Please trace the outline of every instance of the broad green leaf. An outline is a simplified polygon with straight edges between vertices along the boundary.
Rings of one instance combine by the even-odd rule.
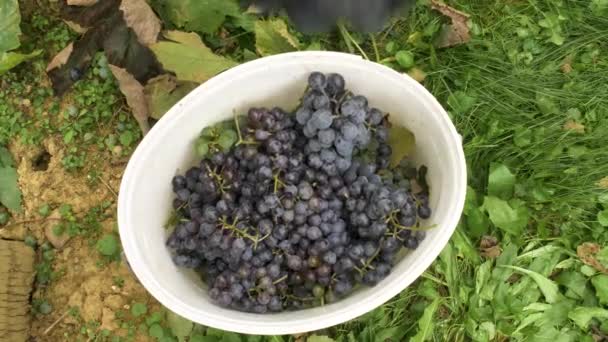
[[[604,305],[608,305],[608,275],[604,274],[599,275],[595,276],[591,279],[591,283],[592,283],[596,291],[596,295],[600,303]]]
[[[467,232],[474,238],[478,238],[486,234],[489,230],[490,221],[486,213],[480,208],[471,209],[466,217],[466,224]]]
[[[239,17],[243,16],[236,0],[167,0],[165,1],[156,1],[157,4],[153,4],[155,8],[162,7],[162,10],[173,24],[184,29],[204,33],[214,33],[224,22],[227,16]]]
[[[450,94],[447,101],[449,106],[451,107],[454,113],[461,114],[465,113],[469,111],[473,108],[476,103],[477,99],[474,97],[470,96],[465,93],[461,91],[457,91],[451,94]]]
[[[139,317],[146,314],[147,312],[147,308],[146,304],[142,303],[136,303],[132,305],[131,310],[131,314],[135,317]]]
[[[177,81],[172,75],[164,74],[153,79],[149,80],[144,88],[144,92],[151,117],[157,120],[161,118],[168,110],[197,86],[197,84],[192,82]]]
[[[192,331],[194,326],[193,322],[190,321],[176,314],[169,310],[167,312],[167,320],[168,326],[171,330],[174,336],[181,342],[186,341],[186,337],[188,337]]]
[[[150,326],[156,323],[160,323],[162,321],[163,317],[163,313],[159,311],[154,311],[150,316],[146,318],[146,323],[149,327]]]
[[[41,54],[43,50],[36,50],[29,54],[24,54],[13,52],[0,52],[0,75],[11,69],[16,66],[23,62],[33,58]]]
[[[326,336],[312,335],[306,339],[306,342],[335,342],[335,340],[331,338]]]
[[[97,242],[96,247],[99,252],[100,253],[105,256],[111,257],[117,255],[119,251],[119,242],[117,238],[112,234],[106,234]]]
[[[392,149],[391,161],[390,162],[391,167],[397,167],[403,158],[404,158],[412,154],[415,150],[416,144],[416,140],[414,135],[411,131],[404,127],[393,125],[389,131],[389,138],[388,142]]]
[[[412,52],[403,50],[399,51],[395,54],[395,58],[398,64],[405,69],[409,69],[413,67],[415,64],[414,56]]]
[[[6,148],[2,146],[0,146],[0,167],[12,167],[14,166],[14,162],[13,157],[10,151]]]
[[[472,264],[477,266],[481,261],[479,254],[477,250],[473,245],[471,241],[464,231],[462,226],[459,225],[456,230],[452,237],[452,241],[459,255],[462,256]]]
[[[537,284],[540,290],[544,294],[545,300],[549,303],[554,303],[559,300],[561,296],[559,292],[558,286],[555,282],[540,274],[536,272],[525,269],[520,267],[505,265],[501,266],[502,267],[512,269],[518,272],[523,273],[531,277]]]
[[[189,338],[188,342],[218,342],[222,341],[218,337],[214,336],[205,336],[201,333],[193,333]]]
[[[148,334],[152,337],[156,337],[154,338],[160,339],[164,337],[164,331],[162,327],[158,324],[154,323],[148,330]]]
[[[585,297],[585,292],[589,291],[586,286],[587,282],[587,278],[579,272],[573,270],[569,270],[560,273],[555,279],[558,284],[564,286],[568,289],[566,296],[577,299],[581,299]]]
[[[597,219],[600,224],[605,227],[608,227],[608,209],[604,209],[597,214]]]
[[[597,318],[608,319],[608,310],[602,308],[596,307],[578,307],[568,313],[568,317],[576,323],[582,330],[587,330],[589,323],[592,318]]]
[[[18,0],[2,0],[0,3],[0,53],[12,50],[17,48],[20,46],[19,37],[21,35],[20,24],[21,18]]]
[[[469,212],[475,209],[479,206],[477,194],[475,190],[471,186],[467,186],[467,188],[464,207],[463,212],[468,216]]]
[[[475,271],[476,276],[475,293],[479,294],[490,278],[491,274],[491,270],[493,262],[492,260],[487,260],[487,261],[477,268],[476,273]]]
[[[488,180],[488,195],[501,198],[505,200],[509,200],[511,198],[516,179],[514,174],[512,174],[508,168],[503,164],[499,164],[493,163],[490,167],[489,179]]]
[[[526,208],[521,205],[514,208],[506,201],[492,196],[485,197],[483,207],[488,213],[490,219],[494,225],[508,233],[518,236],[522,233],[527,224],[529,214]]]
[[[376,341],[401,341],[405,335],[408,331],[409,325],[401,325],[399,326],[382,329],[376,332],[374,337]],[[327,342],[331,342],[334,340],[326,341]]]
[[[188,81],[201,83],[223,71],[237,65],[237,63],[227,58],[215,54],[207,47],[203,43],[200,37],[195,33],[189,33],[178,31],[167,31],[164,36],[170,41],[160,41],[150,47],[157,57],[165,69],[175,72],[178,79],[182,81]]]
[[[430,305],[426,307],[422,316],[418,322],[418,331],[415,336],[410,339],[410,342],[423,342],[429,340],[432,336],[434,328],[434,317],[440,303],[440,299],[436,298]]]
[[[513,137],[514,144],[519,147],[525,147],[531,144],[532,142],[533,136],[532,131],[530,128],[526,127],[518,127],[515,131]]]
[[[275,19],[259,20],[255,22],[256,48],[257,52],[262,56],[272,55],[282,53],[296,51],[300,49],[300,43],[297,38],[291,35],[285,22],[279,18],[273,18]]]
[[[18,175],[16,170],[11,166],[0,167],[0,203],[10,210],[14,212],[21,212],[22,197],[18,182]]]

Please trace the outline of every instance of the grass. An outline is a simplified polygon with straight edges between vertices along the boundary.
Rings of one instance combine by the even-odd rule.
[[[469,173],[469,189],[465,211],[457,231],[436,262],[413,285],[381,307],[353,321],[316,333],[340,341],[548,341],[596,341],[608,339],[608,276],[602,273],[608,265],[608,220],[601,215],[608,206],[608,154],[604,153],[608,142],[608,58],[608,3],[604,0],[529,0],[513,1],[483,0],[454,0],[447,3],[470,14],[471,41],[465,45],[439,50],[432,45],[446,19],[430,9],[427,1],[421,1],[407,19],[394,20],[383,32],[371,36],[350,31],[344,26],[330,35],[298,36],[303,44],[360,54],[401,71],[426,75],[423,83],[445,106],[463,138]],[[38,78],[44,67],[42,60],[33,64],[34,73],[18,70],[3,76],[0,97],[0,145],[17,138],[34,146],[47,134],[60,136],[68,152],[63,166],[78,173],[90,160],[129,155],[141,135],[123,105],[112,80],[104,77],[104,60],[99,55],[93,72],[72,91],[72,106],[61,106],[50,100],[51,92]],[[121,313],[129,332],[137,325],[159,340],[167,341],[187,323],[180,321],[167,322],[164,314],[137,311],[137,318]],[[74,224],[75,234],[91,238],[100,254],[115,261],[120,250],[114,235],[100,236],[95,222],[103,212],[91,212]],[[35,16],[29,36],[40,35],[55,53],[74,37],[63,24],[42,16]],[[262,337],[248,337],[195,327],[196,335],[216,341],[262,341]],[[37,281],[44,285],[57,276],[52,270],[53,251],[44,249]],[[21,92],[35,92],[33,117],[27,116],[16,99]],[[94,340],[104,341],[110,335],[97,333],[98,323],[83,324],[83,334]],[[495,237],[495,255],[485,254],[489,236]],[[225,50],[229,56],[244,56],[238,45]],[[585,253],[584,242],[598,247],[600,253]],[[295,337],[267,337],[270,341],[294,341]],[[211,47],[223,41],[204,36]],[[251,34],[240,33],[234,36],[246,41]],[[56,116],[50,119],[41,114],[46,111]],[[124,279],[114,278],[115,284],[124,284]]]

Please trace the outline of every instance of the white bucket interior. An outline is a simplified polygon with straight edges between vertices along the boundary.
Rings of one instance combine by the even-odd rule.
[[[463,207],[466,188],[466,169],[460,139],[446,113],[429,93],[415,81],[388,68],[346,54],[319,52],[305,52],[270,57],[245,64],[221,74],[196,89],[164,116],[144,139],[130,160],[121,185],[118,211],[120,234],[127,259],[138,278],[151,294],[171,310],[193,321],[220,329],[257,334],[285,334],[316,330],[352,319],[380,305],[412,283],[434,260],[445,245],[456,227]],[[415,134],[417,142],[415,158],[418,164],[425,164],[429,167],[428,179],[431,189],[431,207],[434,213],[429,222],[438,226],[429,233],[418,249],[409,254],[394,267],[392,274],[375,287],[362,289],[349,297],[331,305],[294,312],[262,315],[249,314],[221,308],[210,302],[203,284],[190,273],[175,267],[165,246],[166,232],[163,227],[170,214],[172,198],[171,179],[176,173],[185,171],[193,162],[193,143],[204,127],[232,117],[234,112],[241,113],[254,106],[278,106],[288,109],[294,108],[305,88],[307,76],[312,71],[341,73],[345,77],[348,89],[355,93],[367,96],[371,104],[391,114],[390,119],[393,123],[407,127]]]

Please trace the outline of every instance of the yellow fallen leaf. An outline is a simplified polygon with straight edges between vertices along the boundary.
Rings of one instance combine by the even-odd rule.
[[[53,69],[60,67],[66,63],[72,53],[73,49],[73,43],[71,43],[67,46],[56,55],[51,61],[48,65],[46,69],[47,72]]]
[[[603,178],[597,182],[597,186],[603,189],[608,189],[608,176]]]
[[[583,134],[585,133],[585,127],[584,125],[573,120],[569,120],[563,125],[564,130],[572,131]]]
[[[431,7],[451,19],[451,25],[446,25],[444,26],[436,43],[437,47],[441,48],[459,45],[469,42],[471,38],[468,24],[469,14],[457,10],[437,0],[431,0]]]
[[[117,80],[118,81],[121,92],[125,95],[127,103],[131,109],[134,117],[138,123],[144,135],[148,132],[150,128],[148,120],[149,116],[148,109],[144,93],[144,88],[129,72],[122,68],[113,65],[109,65],[110,69]]]

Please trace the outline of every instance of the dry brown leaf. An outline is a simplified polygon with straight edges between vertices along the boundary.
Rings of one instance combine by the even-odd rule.
[[[81,26],[75,22],[74,22],[67,20],[63,20],[69,28],[73,30],[75,32],[81,34],[85,33],[87,30],[87,28]]]
[[[134,117],[138,123],[144,135],[149,131],[150,127],[148,120],[149,116],[148,109],[144,94],[144,87],[129,73],[124,69],[113,65],[109,65],[110,69],[117,80],[118,81],[121,92],[125,95],[127,103],[131,109]]]
[[[119,8],[123,13],[123,17],[128,27],[130,27],[136,34],[140,43],[147,46],[156,43],[161,29],[161,22],[145,0],[122,0]]]
[[[72,6],[89,6],[93,5],[99,1],[97,0],[67,0],[67,5]]]
[[[499,246],[494,246],[489,248],[483,249],[480,251],[480,255],[483,257],[492,259],[497,257],[501,255],[501,250]]]
[[[72,53],[73,49],[73,43],[71,43],[62,50],[51,60],[46,69],[46,73],[47,72],[55,68],[56,68],[60,67],[66,63]]]
[[[467,43],[471,38],[469,28],[467,24],[469,17],[469,15],[463,12],[457,10],[437,0],[432,0],[431,2],[432,8],[438,11],[445,16],[449,17],[451,20],[451,25],[444,25],[444,26],[436,43],[437,47],[441,48],[454,46]]]
[[[599,252],[601,248],[598,244],[586,242],[582,244],[577,247],[577,254],[583,263],[590,266],[594,268],[600,272],[608,274],[608,269],[601,264],[594,256]]]
[[[603,189],[608,189],[608,176],[601,179],[597,182],[597,186]]]
[[[501,250],[499,246],[498,241],[495,237],[491,236],[483,236],[480,242],[480,255],[487,258],[496,258],[501,254]]]
[[[571,63],[572,65],[573,60],[572,56],[567,56],[564,60],[560,68],[564,74],[569,74],[573,69]]]
[[[415,67],[408,71],[408,75],[418,82],[420,83],[424,81],[425,80],[427,75],[422,69]]]
[[[488,248],[499,245],[498,244],[498,239],[492,236],[483,236],[480,242],[480,248]]]
[[[573,132],[584,134],[585,132],[585,127],[584,125],[573,120],[569,120],[563,125],[564,130],[571,131],[575,131]]]

